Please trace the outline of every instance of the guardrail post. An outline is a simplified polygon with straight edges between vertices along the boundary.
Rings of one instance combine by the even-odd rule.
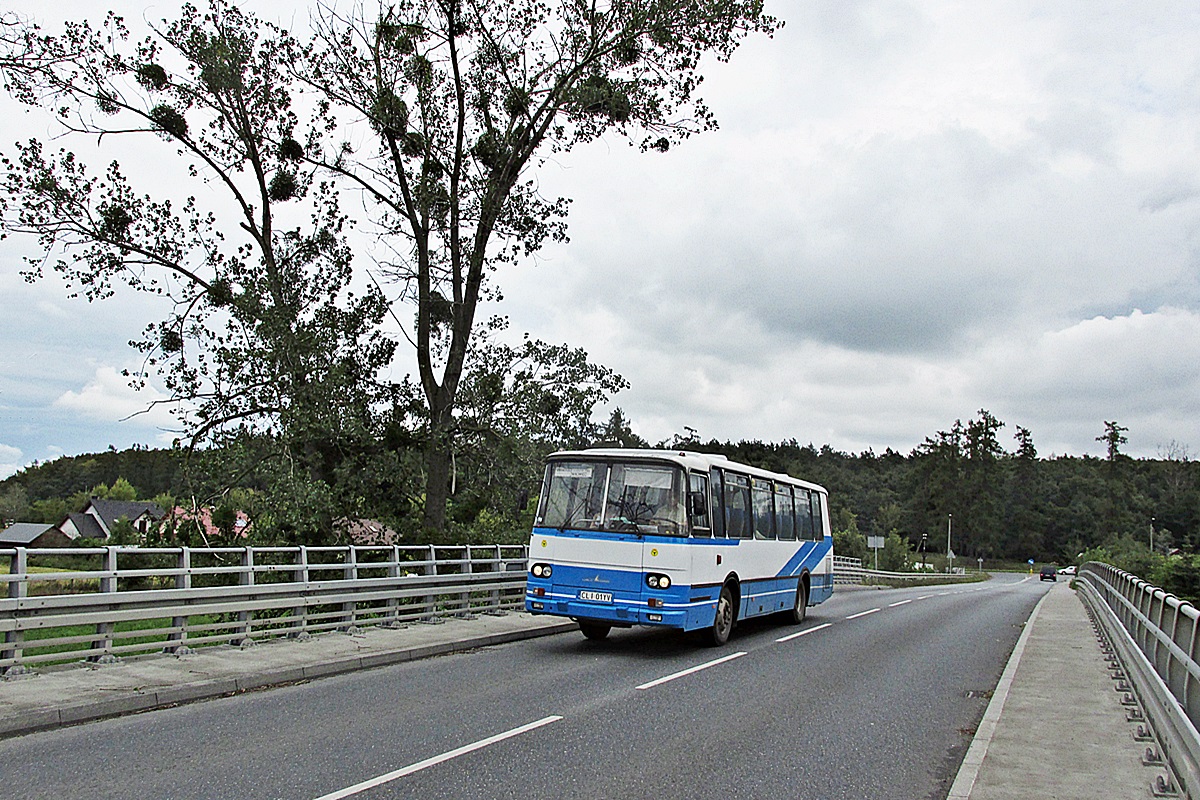
[[[469,577],[462,578],[466,590],[458,595],[456,617],[474,620],[475,616],[471,613],[471,581]],[[470,545],[466,545],[463,557],[459,562],[460,570],[459,574],[463,576],[469,576],[473,573],[472,550]]]
[[[384,620],[380,627],[391,628],[398,628],[402,626],[399,620],[400,605],[397,596],[391,595],[385,602]],[[400,547],[396,545],[391,545],[392,554],[388,565],[387,574],[393,589],[399,589],[399,580],[402,574],[400,563]]]
[[[309,589],[308,585],[309,581],[308,553],[306,546],[302,545],[298,547],[295,562],[296,568],[293,572],[293,581],[299,585],[302,596],[307,599]],[[288,636],[302,641],[311,640],[311,635],[308,631],[308,606],[306,602],[302,602],[292,608],[292,613],[294,622]]]
[[[244,648],[254,645],[255,641],[252,637],[253,611],[239,611],[237,615],[237,625],[234,638],[232,642],[236,645]],[[239,585],[249,587],[255,585],[254,562],[253,549],[248,546],[242,549],[241,564],[242,569],[239,574]]]
[[[501,591],[498,585],[488,592],[488,605],[483,613],[494,616],[500,616],[505,614],[501,607],[502,603]],[[501,548],[498,544],[494,546],[494,554],[491,558],[492,561],[491,568],[487,571],[501,573],[499,577],[503,577],[502,573],[505,571],[505,566],[502,560]]]
[[[343,618],[343,624],[338,628],[343,632],[351,635],[361,633],[356,623],[356,602],[351,600],[342,604]],[[347,545],[343,574],[344,580],[349,582],[356,581],[358,577],[358,569],[356,549],[355,545]]]
[[[93,653],[87,659],[91,663],[104,664],[117,663],[119,660],[112,651],[115,626],[112,622],[102,622],[96,624],[96,636],[92,641],[91,649]],[[99,592],[104,593],[116,593],[118,589],[117,572],[118,568],[117,557],[117,547],[108,545],[105,549],[103,568],[104,575],[99,579]]]
[[[440,624],[445,621],[437,615],[437,594],[430,594],[423,597],[424,608],[420,622],[427,624]],[[423,569],[425,576],[437,576],[436,545],[429,545],[427,561]]]
[[[0,649],[0,661],[12,660],[14,663],[6,667],[0,667],[0,676],[11,678],[31,674],[29,668],[20,663],[23,651],[23,630],[12,630],[5,633],[3,645]],[[28,566],[26,549],[18,546],[10,563],[10,576],[18,576],[20,580],[8,582],[7,596],[12,600],[28,597]]]
[[[181,656],[196,652],[186,644],[187,624],[188,616],[176,616],[171,619],[173,631],[168,634],[168,642],[163,651]],[[189,590],[192,586],[191,563],[191,550],[186,547],[181,547],[177,558],[175,582],[175,589]]]
[[[1191,672],[1185,668],[1183,680],[1183,691],[1180,700],[1189,718],[1194,719],[1200,719],[1200,709],[1197,709],[1194,688],[1197,684],[1197,679]],[[1197,635],[1200,630],[1200,615],[1192,620],[1187,646],[1183,648],[1187,658],[1193,662],[1197,661]]]

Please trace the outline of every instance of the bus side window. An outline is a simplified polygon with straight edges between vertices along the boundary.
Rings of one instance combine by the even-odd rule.
[[[814,539],[821,541],[824,537],[823,510],[823,504],[824,496],[818,492],[812,492],[812,501],[814,529]]]
[[[711,503],[712,509],[711,513],[712,531],[714,538],[725,538],[725,519],[722,502],[724,494],[723,477],[722,470],[715,468],[711,469]]]
[[[777,527],[778,539],[783,540],[796,540],[795,519],[793,500],[793,488],[781,484],[776,486],[776,495],[775,499],[776,505]]]
[[[690,473],[689,500],[689,513],[692,525],[692,535],[700,537],[710,537],[712,533],[710,523],[709,507],[708,476],[700,473]]]
[[[755,478],[753,482],[754,532],[754,538],[760,540],[771,540],[776,538],[774,519],[773,487],[770,481]]]
[[[815,540],[812,511],[811,494],[808,490],[798,490],[796,499],[798,531],[799,538],[803,540]]]
[[[732,474],[725,474],[725,480],[724,509],[726,518],[726,534],[728,538],[734,538],[745,539],[753,537],[750,490],[749,479],[744,476]]]

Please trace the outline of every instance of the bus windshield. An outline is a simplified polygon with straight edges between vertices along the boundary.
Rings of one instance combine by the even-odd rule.
[[[544,527],[610,531],[673,536],[686,535],[682,469],[673,466],[637,463],[613,463],[563,461],[549,463],[536,525]]]

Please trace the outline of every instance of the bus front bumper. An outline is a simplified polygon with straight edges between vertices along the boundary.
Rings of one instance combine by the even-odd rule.
[[[606,623],[616,626],[647,625],[671,627],[683,629],[688,627],[689,610],[666,607],[648,608],[646,601],[625,602],[618,600],[612,603],[599,603],[570,598],[556,598],[527,594],[525,605],[526,610],[534,614],[545,614]]]

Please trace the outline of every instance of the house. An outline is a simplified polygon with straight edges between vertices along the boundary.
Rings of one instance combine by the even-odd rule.
[[[0,548],[21,547],[35,548],[64,547],[72,545],[72,540],[55,526],[39,523],[16,522],[0,532]]]
[[[224,539],[226,535],[213,521],[213,509],[205,505],[194,510],[176,506],[160,524],[166,532],[177,532],[186,525],[192,525],[194,531],[199,532],[201,537],[206,544]],[[248,535],[251,525],[248,515],[242,511],[236,511],[233,523],[233,537],[242,538]]]
[[[362,518],[356,519],[340,518],[334,521],[334,527],[336,532],[347,539],[351,544],[361,546],[389,546],[398,544],[403,535],[378,520]]]
[[[82,512],[71,513],[56,528],[72,540],[80,538],[101,539],[110,538],[117,521],[123,518],[127,519],[139,533],[143,534],[149,531],[153,524],[165,516],[163,509],[155,503],[146,501],[122,501],[91,498]]]

